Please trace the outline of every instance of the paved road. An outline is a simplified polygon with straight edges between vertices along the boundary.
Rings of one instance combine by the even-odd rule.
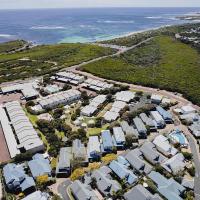
[[[70,179],[68,179],[62,183],[58,186],[58,192],[64,200],[71,200],[67,193],[67,189],[69,185],[70,186],[72,182],[71,183]]]
[[[61,71],[66,70],[74,70],[79,68],[83,66],[97,61],[110,57],[119,56],[119,55],[124,53],[135,48],[136,48],[141,45],[153,39],[152,37],[150,38],[149,38],[137,44],[130,47],[124,47],[124,46],[120,48],[121,47],[119,47],[117,52],[113,54],[99,57],[85,62],[83,62],[79,64],[69,67],[65,68],[66,69],[61,69]],[[112,48],[112,45],[105,45],[108,47]]]

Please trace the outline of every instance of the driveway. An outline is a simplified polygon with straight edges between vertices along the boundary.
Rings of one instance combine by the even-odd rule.
[[[63,182],[59,185],[58,186],[57,190],[58,190],[59,195],[65,200],[71,200],[69,196],[68,197],[67,189],[71,184],[72,183],[70,179],[67,179],[67,180]]]

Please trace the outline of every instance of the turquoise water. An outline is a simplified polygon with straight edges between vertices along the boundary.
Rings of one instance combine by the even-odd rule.
[[[199,12],[200,8],[94,8],[88,9],[55,9],[33,10],[0,10],[0,42],[18,39],[22,39],[34,42],[40,44],[47,44],[65,42],[90,42],[109,39],[121,36],[133,32],[169,25],[173,25],[186,22],[178,19],[175,17],[190,13]]]

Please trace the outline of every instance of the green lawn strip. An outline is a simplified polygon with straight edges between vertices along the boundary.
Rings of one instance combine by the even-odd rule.
[[[21,40],[17,40],[15,41],[11,41],[3,43],[0,43],[0,54],[10,52],[10,51],[18,49],[23,47],[26,43],[25,41]]]
[[[104,125],[100,128],[88,128],[87,134],[88,138],[89,136],[93,136],[100,135],[100,134],[102,130],[106,130],[109,126],[109,124],[106,124]]]
[[[187,98],[195,103],[200,104],[200,89],[199,85],[200,79],[200,56],[197,50],[172,38],[168,36],[159,36],[154,38],[151,42],[138,48],[129,51],[123,55],[119,57],[109,58],[90,64],[84,66],[83,70],[105,78],[126,82],[163,89],[179,92],[183,94]]]

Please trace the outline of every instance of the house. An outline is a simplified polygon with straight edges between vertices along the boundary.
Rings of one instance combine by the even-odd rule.
[[[117,175],[120,180],[125,180],[128,184],[132,184],[136,182],[138,179],[136,175],[124,165],[114,160],[115,161],[112,161],[109,165],[110,169]]]
[[[139,200],[162,200],[162,198],[157,194],[154,195],[152,194],[145,188],[141,185],[139,185],[141,184],[137,185],[129,190],[129,191],[124,194],[124,199],[127,200],[134,200],[132,199]]]
[[[37,98],[39,96],[39,92],[37,91],[38,85],[39,84],[35,81],[31,81],[31,82],[21,84],[20,82],[20,84],[16,84],[7,86],[1,88],[3,94],[5,94],[17,92],[21,92],[24,98],[24,99],[29,100],[31,100]]]
[[[49,94],[51,94],[59,92],[59,91],[63,89],[57,85],[53,84],[55,85],[46,85],[48,86],[44,87],[44,91]]]
[[[160,106],[157,106],[156,109],[163,118],[164,119],[166,123],[172,123],[173,119],[172,118],[172,114],[171,116],[170,112],[167,111]]]
[[[189,105],[182,106],[181,108],[182,114],[184,114],[195,113],[196,111],[196,109],[192,107],[192,106],[188,104]]]
[[[112,152],[114,147],[114,146],[111,134],[109,130],[105,130],[101,132],[102,143],[101,146],[101,151],[106,153],[107,152]]]
[[[121,189],[121,185],[115,180],[113,180],[109,173],[105,172],[107,171],[101,168],[104,168],[106,166],[104,166],[99,169],[95,170],[92,174],[91,177],[96,179],[97,183],[97,187],[100,192],[103,196],[109,196],[113,194],[114,193],[115,193]]]
[[[77,139],[73,140],[72,147],[72,149],[73,159],[81,161],[81,162],[83,166],[87,166],[88,164],[88,159],[86,147],[84,145],[81,141],[82,140]]]
[[[135,117],[133,120],[135,126],[139,134],[139,137],[142,138],[146,138],[147,136],[147,130],[144,124],[140,118],[139,117]]]
[[[49,194],[44,192],[38,191],[36,191],[30,194],[21,200],[48,200],[49,198]]]
[[[162,100],[163,96],[155,94],[152,94],[151,97],[151,103],[158,104],[160,104]]]
[[[49,160],[44,158],[42,154],[35,154],[32,159],[34,160],[29,161],[28,164],[29,167],[32,175],[34,178],[38,178],[36,177],[41,176],[46,175],[51,176],[51,168]]]
[[[71,189],[72,194],[75,199],[76,200],[99,200],[99,199],[95,193],[89,186],[82,183],[78,180],[77,180],[73,182],[70,187]]]
[[[190,190],[194,190],[194,178],[190,179],[184,178],[183,177],[181,185],[186,188]]]
[[[197,138],[199,138],[200,136],[200,122],[194,122],[193,124],[188,127],[192,134]]]
[[[154,165],[160,163],[162,163],[166,158],[157,151],[154,144],[150,142],[145,142],[140,148],[140,150],[147,161],[148,161],[152,164]]]
[[[182,153],[179,153],[177,154],[168,160],[161,164],[163,168],[164,168],[169,172],[175,175],[179,172],[184,170],[185,166],[186,166],[185,159]]]
[[[57,81],[60,81],[66,83],[70,83],[76,85],[77,85],[84,82],[85,79],[84,76],[81,76],[77,74],[71,72],[65,71],[61,71],[63,72],[59,72],[55,74],[56,75],[51,77],[51,78]]]
[[[104,115],[103,117],[105,121],[110,122],[117,120],[118,116],[119,118],[119,113],[110,111],[107,111]]]
[[[126,141],[124,133],[121,127],[114,127],[113,130],[113,140],[115,144],[116,147],[119,148],[124,148],[125,143]]]
[[[156,128],[154,121],[150,118],[144,113],[142,113],[138,116],[141,118],[145,125],[149,127],[150,131],[156,131],[157,130],[157,126]]]
[[[134,169],[138,172],[142,173],[143,174],[147,174],[151,172],[152,168],[148,163],[144,161],[142,154],[143,153],[138,150],[140,149],[136,149],[129,151],[125,156],[125,157],[133,168]]]
[[[111,112],[115,112],[118,113],[125,108],[127,104],[125,102],[121,101],[116,101],[112,104],[112,108],[110,110]]]
[[[151,116],[155,121],[157,125],[157,128],[164,128],[165,126],[165,122],[163,118],[159,113],[158,111],[151,111],[150,114]]]
[[[117,92],[115,96],[116,100],[118,101],[122,101],[128,103],[132,100],[133,100],[135,96],[135,92],[127,91],[119,91],[121,92]]]
[[[56,170],[56,174],[58,177],[61,176],[69,176],[71,173],[71,160],[73,157],[72,152],[72,148],[70,147],[64,147],[60,149],[59,159]]]
[[[105,102],[107,97],[105,96],[107,95],[99,95],[97,96],[93,99],[92,100],[89,105],[86,105],[86,106],[82,108],[81,113],[81,115],[87,116],[89,117],[96,113],[98,110],[99,106]]]
[[[151,180],[152,178],[152,180],[156,185],[159,193],[163,196],[168,200],[182,200],[181,195],[185,190],[186,189],[172,178],[168,179],[167,179],[159,173],[154,171],[153,171],[148,175]]]
[[[171,145],[170,144],[168,140],[168,138],[164,137],[166,136],[161,135],[157,136],[153,141],[153,144],[156,146],[157,150],[163,154],[168,157],[170,156],[174,156],[178,151]]]
[[[84,83],[80,84],[83,86],[81,87],[85,87],[95,91],[99,91],[112,88],[113,86],[113,84],[108,84],[107,82],[103,82],[99,80],[89,78],[85,80]]]
[[[26,191],[35,189],[35,183],[32,177],[30,177],[27,175],[26,175],[24,170],[22,166],[20,165],[18,165],[10,163],[3,167],[3,174],[5,181],[6,187],[10,190],[8,191],[15,192],[20,192],[18,191],[26,192]]]
[[[100,146],[101,146],[98,136],[91,136],[90,135],[89,140],[87,147],[87,151],[89,160],[97,160],[99,159],[101,155],[101,151]]]
[[[133,137],[137,139],[138,139],[139,135],[138,131],[128,124],[129,123],[125,121],[121,121],[123,122],[120,122],[120,125],[122,129],[126,135],[127,136],[128,135]]]

